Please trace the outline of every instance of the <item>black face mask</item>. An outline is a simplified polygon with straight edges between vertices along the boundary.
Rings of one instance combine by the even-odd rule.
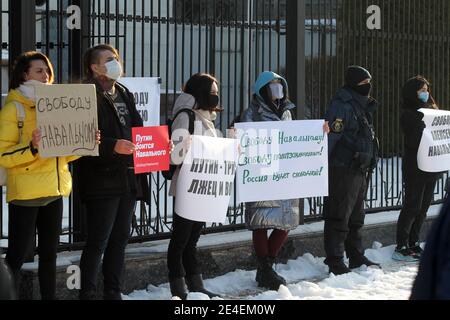
[[[353,90],[359,94],[363,96],[369,96],[372,88],[372,84],[371,83],[367,83],[362,85],[353,87]]]
[[[218,95],[210,94],[208,98],[208,106],[212,109],[213,109],[219,105],[219,97]]]

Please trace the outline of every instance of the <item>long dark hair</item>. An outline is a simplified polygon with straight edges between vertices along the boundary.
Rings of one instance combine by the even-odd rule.
[[[53,83],[54,79],[54,72],[53,67],[50,61],[47,56],[39,52],[35,51],[29,51],[21,54],[15,61],[11,75],[11,79],[9,85],[9,90],[16,89],[25,82],[25,74],[28,73],[31,66],[31,62],[34,61],[40,60],[44,62],[48,68],[49,76],[49,83]]]
[[[209,74],[205,73],[196,73],[190,77],[190,78],[186,83],[183,88],[183,92],[191,95],[196,99],[197,109],[200,109],[210,111],[223,111],[218,107],[212,108],[209,104],[209,97],[213,83],[215,83],[219,86],[218,80],[213,76]]]
[[[408,109],[414,109],[416,110],[422,108],[426,108],[439,109],[431,93],[431,85],[429,81],[424,77],[420,75],[418,75],[409,79],[405,84],[402,90],[403,104],[403,108]],[[425,86],[423,85],[428,85],[428,91],[430,95],[428,100],[425,104],[417,98],[417,92]]]
[[[94,75],[91,68],[91,64],[98,64],[100,55],[101,52],[106,50],[112,52],[115,56],[118,61],[120,61],[120,58],[118,50],[112,46],[108,44],[100,44],[90,48],[85,52],[83,60],[83,68],[84,74],[87,79],[91,79],[95,76]]]

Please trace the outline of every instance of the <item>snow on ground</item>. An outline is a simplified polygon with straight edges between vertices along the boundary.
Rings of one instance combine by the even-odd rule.
[[[256,274],[255,270],[249,271],[239,270],[211,279],[205,280],[205,288],[224,296],[216,299],[270,300],[405,300],[409,298],[412,285],[417,272],[418,265],[394,262],[391,258],[395,246],[384,247],[379,243],[374,243],[373,248],[366,250],[366,257],[382,264],[382,269],[363,266],[348,274],[338,276],[328,275],[328,267],[323,263],[324,259],[307,254],[295,260],[291,260],[286,264],[278,264],[275,268],[288,282],[288,286],[281,286],[278,291],[266,291],[258,289],[254,279]],[[149,285],[147,290],[140,290],[122,297],[127,300],[170,300],[171,296],[168,283],[158,286]],[[198,293],[189,293],[188,300],[209,300],[208,296]]]

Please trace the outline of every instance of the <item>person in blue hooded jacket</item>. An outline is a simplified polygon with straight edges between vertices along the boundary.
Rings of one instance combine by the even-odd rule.
[[[286,285],[286,280],[273,270],[273,265],[277,256],[288,236],[289,231],[296,228],[299,224],[299,199],[292,199],[289,200],[265,201],[246,203],[246,208],[245,217],[247,228],[253,231],[253,243],[257,258],[258,264],[256,279],[258,286],[276,290],[282,285]],[[251,103],[241,116],[241,122],[276,121],[288,121],[293,120],[293,116],[295,105],[289,100],[288,93],[288,85],[285,79],[274,72],[266,71],[259,76],[254,86],[254,93]],[[272,233],[268,236],[268,229],[273,229]]]

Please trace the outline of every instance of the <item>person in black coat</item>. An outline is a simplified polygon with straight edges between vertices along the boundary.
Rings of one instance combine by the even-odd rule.
[[[412,289],[411,300],[450,300],[450,198],[447,197],[446,203],[444,205],[438,218],[435,220],[426,240],[426,244],[420,260],[419,270]]]
[[[85,83],[91,83],[96,85],[99,129],[102,137],[99,149],[99,157],[84,157],[77,163],[77,169],[79,176],[79,188],[80,196],[86,207],[87,241],[80,260],[81,278],[80,299],[96,299],[97,278],[102,255],[103,259],[104,291],[103,298],[109,300],[120,300],[122,276],[124,265],[125,249],[129,238],[132,218],[137,199],[142,199],[148,201],[148,183],[146,175],[135,175],[134,170],[133,154],[135,147],[132,141],[132,127],[143,127],[143,122],[136,108],[134,97],[127,88],[117,82],[122,73],[122,69],[117,50],[109,45],[99,45],[89,49],[86,53],[84,61],[85,72],[87,76]]]
[[[359,66],[351,66],[346,69],[345,85],[338,90],[327,111],[326,120],[330,123],[329,144],[329,196],[325,198],[323,214],[325,222],[324,227],[324,244],[326,255],[325,263],[329,268],[329,272],[338,275],[350,272],[352,268],[357,268],[363,265],[370,266],[379,266],[364,256],[364,249],[362,245],[362,235],[361,230],[364,224],[364,201],[367,189],[367,183],[377,162],[378,145],[373,124],[373,116],[378,104],[370,95],[372,77],[368,70]],[[344,262],[344,251],[349,259],[349,267]]]
[[[404,203],[397,222],[397,247],[392,256],[393,260],[411,262],[418,261],[423,250],[420,246],[419,241],[420,231],[432,200],[437,179],[440,174],[425,172],[418,168],[417,159],[417,155],[423,132],[425,125],[423,121],[423,114],[417,110],[421,108],[430,108],[437,109],[436,103],[430,93],[430,85],[428,81],[421,76],[417,76],[408,80],[403,88],[403,108],[400,119],[400,123],[404,138],[404,151],[402,165],[404,188]]]

